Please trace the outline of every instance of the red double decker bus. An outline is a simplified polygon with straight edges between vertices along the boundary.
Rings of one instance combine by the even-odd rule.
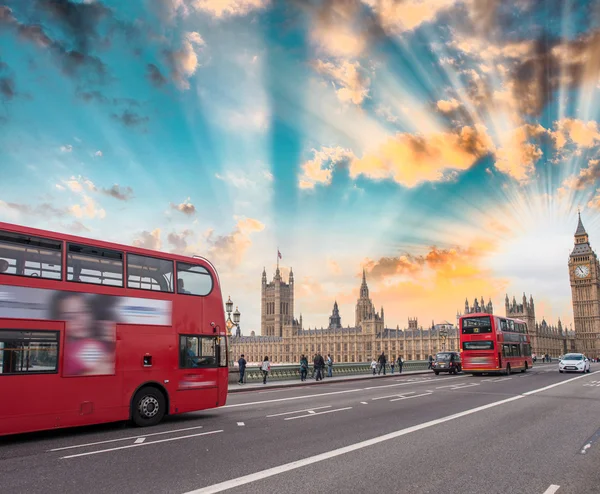
[[[212,264],[204,258],[174,255],[8,224],[0,222],[0,435],[127,420],[141,426],[155,425],[167,414],[177,414],[222,406],[226,403],[228,380],[226,325],[218,275]]]
[[[476,375],[486,373],[502,373],[507,375],[516,369],[525,372],[533,366],[530,339],[525,322],[521,320],[480,313],[462,316],[459,321],[462,368],[464,372]]]

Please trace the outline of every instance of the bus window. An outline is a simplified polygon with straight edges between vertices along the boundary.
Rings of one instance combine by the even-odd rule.
[[[177,289],[178,293],[202,296],[206,296],[212,291],[213,283],[212,278],[207,269],[201,266],[181,262],[177,262]]]
[[[173,262],[171,261],[128,253],[127,256],[127,276],[128,278],[127,287],[132,288],[173,293]]]
[[[105,249],[75,244],[68,244],[67,267],[67,280],[78,282],[123,287],[123,253]]]
[[[58,369],[58,341],[59,333],[55,331],[0,330],[0,375],[30,373],[56,373]]]
[[[200,336],[180,335],[180,368],[218,367],[217,354],[217,337],[211,336]]]
[[[0,231],[0,274],[4,274],[37,277],[56,280],[62,280],[62,242],[8,232]]]

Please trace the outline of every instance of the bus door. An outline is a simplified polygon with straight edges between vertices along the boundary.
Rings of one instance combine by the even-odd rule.
[[[180,335],[179,350],[179,368],[177,372],[177,390],[173,405],[178,413],[212,407],[216,406],[218,402],[220,353],[219,348],[219,336],[215,335]]]

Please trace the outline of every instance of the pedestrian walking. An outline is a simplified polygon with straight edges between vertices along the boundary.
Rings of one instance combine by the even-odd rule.
[[[239,361],[238,359],[239,376],[239,380],[238,382],[240,385],[244,383],[245,371],[247,362],[246,361],[244,357],[244,354],[241,354]]]
[[[302,353],[300,360],[300,373],[301,381],[305,381],[307,377],[308,369],[308,361],[305,355],[303,354]]]
[[[328,372],[327,377],[332,377],[333,361],[333,360],[330,354],[328,354],[327,358],[327,362]]]
[[[316,374],[316,381],[319,381],[323,379],[323,375],[325,366],[325,362],[323,357],[322,357],[320,353],[318,353],[316,358],[315,361],[315,368],[317,369]]]
[[[265,356],[261,366],[261,370],[263,375],[263,384],[267,384],[267,377],[271,367],[270,362],[268,356]]]
[[[395,358],[390,360],[391,373],[394,374],[394,370],[395,364],[396,359]]]
[[[401,355],[400,357],[399,355],[398,359],[397,364],[398,362],[398,371],[400,375],[402,372],[403,364],[404,362]]]
[[[428,360],[428,369],[431,369],[432,367],[433,359],[432,355],[429,355]]]
[[[379,368],[378,375],[380,374],[383,369],[383,374],[386,375],[386,366],[387,360],[383,351],[379,357],[378,361],[380,366]]]
[[[377,363],[375,359],[373,358],[371,363],[371,367],[372,369],[373,375],[376,375],[377,365]]]
[[[314,379],[316,374],[317,368],[316,364],[317,358],[317,353],[315,353],[313,357],[313,368],[312,372],[311,379]]]

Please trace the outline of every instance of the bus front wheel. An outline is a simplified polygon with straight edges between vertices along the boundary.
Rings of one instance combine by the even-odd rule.
[[[151,387],[144,387],[137,392],[133,401],[132,419],[135,425],[142,427],[149,426],[153,426],[159,423],[165,415],[166,409],[166,401],[162,392],[155,388]]]

